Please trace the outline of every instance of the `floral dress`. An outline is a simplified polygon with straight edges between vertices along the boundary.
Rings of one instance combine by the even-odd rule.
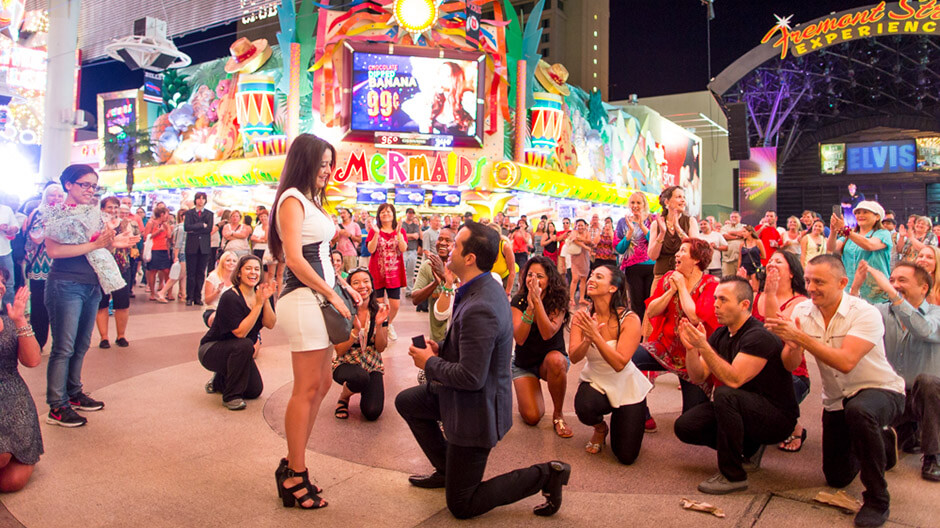
[[[686,368],[686,351],[677,334],[677,330],[680,320],[688,318],[681,308],[679,294],[673,296],[664,313],[650,318],[653,329],[649,341],[642,344],[657,361],[670,372],[674,373],[686,381],[690,381]],[[715,298],[714,293],[719,281],[713,276],[706,274],[689,293],[695,303],[696,316],[703,322],[707,337],[719,326],[714,309]],[[674,272],[670,271],[657,283],[653,294],[647,301],[647,307],[654,300],[665,294],[669,276]]]
[[[387,233],[380,231],[370,231],[367,238],[367,243],[377,236],[379,237],[375,251],[370,258],[369,267],[370,274],[373,278],[375,290],[387,288],[398,288],[406,285],[405,270],[402,252],[398,248],[397,232]],[[402,236],[406,236],[403,228],[400,232]]]
[[[36,407],[28,388],[18,371],[18,341],[13,321],[5,315],[0,315],[3,328],[0,332],[0,453],[11,453],[18,462],[29,465],[36,464],[44,451]]]

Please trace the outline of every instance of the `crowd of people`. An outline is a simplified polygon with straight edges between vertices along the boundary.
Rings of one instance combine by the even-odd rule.
[[[164,203],[155,203],[149,217],[132,211],[130,197],[97,196],[97,174],[88,166],[72,165],[20,216],[0,205],[0,257],[4,314],[0,321],[0,381],[0,405],[22,411],[0,415],[0,492],[24,486],[42,450],[37,411],[17,371],[17,362],[31,368],[52,334],[47,380],[47,423],[76,428],[88,422],[81,413],[105,407],[81,390],[82,361],[97,325],[101,348],[110,347],[109,315],[116,321],[115,345],[127,347],[128,309],[137,277],[142,274],[152,300],[163,303],[175,298],[200,307],[207,330],[195,355],[213,377],[204,387],[235,412],[262,393],[262,375],[255,361],[264,329],[281,328],[289,336],[294,382],[285,415],[287,453],[276,469],[278,495],[284,505],[312,509],[328,505],[306,469],[306,447],[320,407],[333,381],[342,387],[333,416],[348,420],[353,395],[365,420],[380,420],[385,404],[383,352],[398,338],[393,325],[404,298],[429,316],[427,337],[414,338],[409,351],[418,370],[418,384],[395,396],[395,405],[435,470],[409,479],[416,487],[446,489],[447,505],[456,517],[471,517],[541,491],[546,500],[534,513],[549,516],[557,511],[572,468],[556,460],[482,481],[489,452],[512,425],[512,391],[523,423],[536,426],[546,413],[542,380],[552,403],[552,429],[561,439],[575,436],[563,412],[570,365],[584,362],[573,401],[577,420],[593,428],[584,451],[597,456],[607,444],[618,462],[631,465],[641,453],[644,434],[658,430],[647,404],[658,372],[678,376],[683,404],[673,431],[682,442],[715,448],[718,472],[697,486],[704,493],[723,494],[748,488],[747,473],[759,467],[766,445],[794,454],[809,440],[798,407],[811,390],[807,354],[815,360],[822,382],[822,472],[828,484],[843,488],[861,474],[865,501],[854,522],[859,526],[880,526],[888,518],[889,498],[884,472],[897,464],[898,448],[923,455],[922,478],[940,482],[940,248],[929,217],[911,215],[905,224],[851,186],[847,205],[827,218],[808,210],[779,227],[776,212],[767,210],[757,226],[745,225],[737,211],[726,222],[688,217],[683,189],[669,186],[659,197],[660,213],[651,213],[646,195],[634,193],[622,218],[529,219],[523,214],[514,222],[502,212],[475,221],[473,214],[420,217],[415,210],[382,203],[375,215],[341,208],[335,216],[325,210],[325,190],[335,166],[335,148],[313,135],[300,135],[289,150],[273,205],[256,209],[257,224],[237,210],[212,213],[203,192],[173,214]]]

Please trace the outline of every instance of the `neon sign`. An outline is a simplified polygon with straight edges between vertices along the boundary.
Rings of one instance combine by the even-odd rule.
[[[432,156],[428,154],[407,155],[394,150],[369,154],[362,150],[358,150],[351,153],[342,167],[338,166],[335,170],[333,178],[337,183],[418,184],[432,184],[476,187],[480,184],[484,167],[488,158],[482,157],[474,160],[452,152],[446,154],[438,153]]]
[[[934,0],[918,2],[914,0],[902,0],[896,3],[887,4],[883,1],[876,5],[861,9],[847,11],[819,18],[796,28],[790,28],[789,17],[784,18],[778,17],[778,23],[767,32],[760,43],[766,44],[776,37],[771,47],[780,48],[780,56],[783,60],[787,55],[800,56],[833,45],[858,39],[884,35],[915,34],[936,34],[940,17],[940,1]]]

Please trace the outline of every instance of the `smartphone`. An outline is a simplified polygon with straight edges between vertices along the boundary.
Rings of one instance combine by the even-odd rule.
[[[420,335],[412,338],[412,342],[415,347],[418,348],[422,349],[427,347],[424,335]]]
[[[837,204],[832,206],[832,214],[833,214],[841,218],[843,217],[843,210],[841,204]]]

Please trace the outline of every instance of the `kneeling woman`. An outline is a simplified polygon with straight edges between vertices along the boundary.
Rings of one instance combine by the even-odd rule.
[[[591,309],[582,309],[574,315],[570,338],[570,358],[576,363],[587,357],[587,362],[580,375],[580,382],[575,398],[575,410],[580,421],[594,427],[594,434],[585,449],[592,454],[600,452],[609,430],[611,435],[611,450],[622,464],[632,464],[638,456],[644,433],[644,425],[647,415],[646,396],[653,386],[631,361],[641,339],[641,325],[639,317],[629,309],[630,303],[624,274],[613,265],[605,264],[596,268],[587,280],[586,292],[592,303]],[[609,428],[604,419],[605,414],[612,414]]]
[[[212,325],[201,341],[198,353],[200,363],[207,369],[216,373],[213,383],[214,391],[223,393],[223,403],[229,410],[240,410],[246,407],[245,399],[256,399],[264,389],[261,376],[254,359],[254,348],[262,326],[271,329],[275,325],[276,317],[270,300],[275,290],[275,284],[263,282],[262,262],[255,255],[245,255],[239,259],[232,277],[232,287],[221,295]]]
[[[563,438],[570,438],[573,434],[564,419],[562,412],[567,384],[567,373],[569,365],[564,338],[564,327],[568,320],[568,290],[562,277],[550,259],[544,256],[536,256],[524,263],[520,290],[512,300],[512,309],[515,349],[511,369],[520,413],[524,421],[530,425],[538,424],[545,412],[540,379],[546,380],[553,405],[553,426],[557,435]]]
[[[372,278],[368,270],[359,267],[348,276],[349,285],[358,293],[362,300],[355,315],[354,326],[349,341],[334,346],[336,355],[333,361],[333,379],[343,387],[335,412],[335,418],[346,419],[349,415],[348,407],[350,398],[353,394],[360,394],[360,411],[366,420],[373,421],[378,419],[384,409],[384,368],[381,355],[386,349],[388,341],[388,306],[384,304],[380,305],[375,297]]]

